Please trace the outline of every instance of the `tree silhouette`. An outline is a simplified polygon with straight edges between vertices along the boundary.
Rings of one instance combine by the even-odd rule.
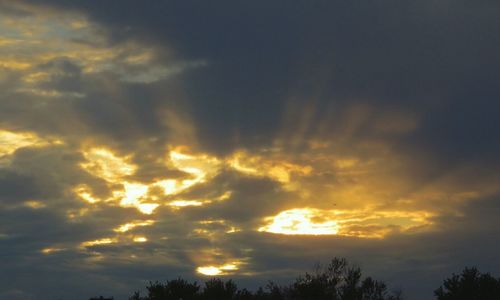
[[[146,288],[149,294],[145,297],[141,297],[139,292],[135,292],[133,296],[128,299],[133,300],[180,300],[178,299],[187,300],[192,300],[199,299],[199,294],[200,287],[196,282],[190,283],[183,279],[179,278],[178,279],[167,281],[165,285],[157,281],[154,283],[150,282],[150,285]]]
[[[225,282],[218,278],[213,278],[206,282],[203,291],[202,295],[202,299],[211,300],[230,300],[234,299],[236,294],[238,290],[237,285],[231,280]]]
[[[483,274],[480,273],[477,268],[473,267],[474,268],[465,268],[460,275],[453,274],[450,278],[444,280],[443,285],[434,291],[434,293],[438,300],[496,300],[500,299],[500,279],[493,278],[489,273]]]
[[[297,278],[292,284],[281,286],[273,282],[269,282],[265,289],[261,287],[254,293],[245,289],[239,290],[237,286],[232,280],[224,281],[218,277],[206,281],[202,291],[196,282],[190,283],[180,278],[162,284],[158,282],[152,283],[147,287],[148,295],[142,298],[138,292],[128,299],[133,300],[190,300],[194,299],[207,300],[402,300],[401,293],[389,293],[385,284],[370,277],[363,278],[360,267],[350,266],[344,258],[334,258],[327,266],[318,265],[312,273],[307,273]]]
[[[350,266],[346,260],[341,258],[334,258],[327,267],[318,266],[313,274],[306,273],[305,275],[298,278],[288,289],[287,297],[284,299],[311,300],[378,300],[401,299],[401,295],[389,295],[386,285],[369,277],[362,280],[362,273],[359,267]]]

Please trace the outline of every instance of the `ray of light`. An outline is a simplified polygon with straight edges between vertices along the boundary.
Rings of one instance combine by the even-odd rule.
[[[284,184],[290,183],[293,172],[294,173],[304,175],[309,174],[313,169],[309,166],[303,166],[291,163],[283,159],[275,158],[267,158],[263,156],[249,154],[248,152],[239,150],[232,154],[226,161],[229,166],[240,172],[251,176],[268,177]]]

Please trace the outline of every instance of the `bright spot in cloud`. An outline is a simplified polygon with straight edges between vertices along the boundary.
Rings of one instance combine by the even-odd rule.
[[[9,155],[13,153],[18,149],[26,147],[32,147],[34,146],[39,147],[43,147],[51,144],[59,144],[63,142],[56,140],[53,141],[41,138],[37,135],[33,133],[25,132],[13,132],[0,129],[0,157],[5,155]]]
[[[133,183],[125,182],[123,185],[125,190],[124,193],[123,197],[120,203],[120,205],[125,206],[138,206],[140,203],[140,198],[141,198],[146,195],[146,194],[148,190],[148,186],[143,184],[137,183]]]
[[[114,238],[104,238],[102,239],[95,240],[91,241],[88,241],[81,243],[81,246],[84,247],[90,247],[99,245],[103,245],[115,243],[118,241]]]
[[[295,209],[284,211],[269,219],[269,224],[258,229],[257,231],[291,235],[333,235],[338,233],[339,227],[337,222],[332,220],[314,220],[319,217],[323,217],[320,210],[308,208],[301,209]]]
[[[139,211],[145,214],[149,214],[148,215],[153,213],[155,209],[159,206],[159,204],[151,203],[141,203],[140,205],[139,203],[137,207]]]
[[[432,224],[430,219],[434,214],[424,211],[384,211],[362,210],[326,210],[310,208],[298,208],[280,212],[276,216],[265,218],[266,225],[258,228],[258,231],[278,234],[293,235],[330,235],[353,236],[363,238],[383,238],[389,234],[396,232],[407,232],[421,229]]]
[[[92,204],[99,202],[99,199],[95,198],[92,194],[88,186],[84,185],[78,185],[74,190],[75,193],[82,199]]]
[[[31,200],[24,202],[24,204],[27,207],[34,209],[40,209],[46,207],[46,205],[42,202],[40,201]]]
[[[146,237],[134,237],[133,240],[134,242],[139,243],[143,243],[148,241]]]
[[[216,266],[212,265],[199,267],[195,270],[199,273],[208,276],[210,276],[227,275],[229,273],[227,272],[236,271],[239,269],[237,263],[229,263],[220,266]]]
[[[96,175],[111,182],[115,182],[125,176],[132,175],[138,167],[128,162],[126,158],[120,157],[107,149],[101,148],[93,148],[88,151],[83,152],[85,159],[86,157],[87,162],[81,164],[82,168],[83,168],[92,174]]]
[[[219,275],[222,273],[221,269],[213,266],[208,266],[204,267],[198,267],[197,270],[198,273],[209,276],[214,276]]]
[[[194,200],[174,200],[176,201],[172,201],[167,205],[174,207],[181,208],[179,207],[196,206],[200,206],[204,204],[205,203],[200,201]]]
[[[133,229],[137,227],[144,226],[149,226],[154,224],[156,222],[153,220],[146,220],[144,221],[137,221],[124,224],[114,229],[115,232],[126,232]]]
[[[175,195],[196,185],[205,181],[216,174],[220,164],[219,160],[213,157],[205,155],[190,155],[175,151],[169,152],[169,162],[171,166],[188,174],[188,178],[182,179],[164,179],[148,183],[139,183],[126,180],[127,176],[133,175],[138,167],[130,162],[130,156],[120,156],[108,149],[100,147],[96,147],[82,151],[87,161],[80,166],[90,173],[103,179],[110,183],[117,185],[122,185],[123,189],[114,190],[112,199],[105,200],[107,202],[116,200],[121,207],[134,207],[145,214],[152,214],[156,208],[160,206],[157,202],[160,197],[148,195],[150,188],[162,188],[165,196]],[[211,202],[211,200],[196,201],[194,200],[175,200],[166,204],[173,207],[197,206]],[[90,203],[99,202],[92,194],[87,187],[79,186],[74,191],[81,198]]]
[[[40,251],[40,252],[47,255],[50,254],[57,252],[63,251],[66,249],[60,248],[45,248]]]
[[[123,192],[114,192],[115,196],[121,197],[120,206],[125,207],[134,207],[138,209],[141,213],[148,214],[152,214],[159,204],[155,203],[144,203],[142,202],[148,191],[149,187],[150,186],[138,183],[123,182],[123,184],[125,191]]]

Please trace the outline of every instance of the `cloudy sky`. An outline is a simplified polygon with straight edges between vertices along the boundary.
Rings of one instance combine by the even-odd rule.
[[[500,275],[500,87],[500,2],[463,0],[381,1],[178,1],[0,0],[0,299],[82,299],[101,294],[124,299],[151,281],[178,277],[201,280],[214,276],[228,276],[249,289],[273,280],[284,282],[338,255],[360,265],[366,274],[388,282],[390,288],[401,288],[410,300],[429,299],[444,278],[472,264],[484,271]]]

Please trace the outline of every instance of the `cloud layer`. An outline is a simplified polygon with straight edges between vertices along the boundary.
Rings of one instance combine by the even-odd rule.
[[[232,276],[248,288],[264,284],[269,279],[284,280],[334,256],[346,256],[368,272],[406,291],[409,299],[428,299],[444,277],[466,265],[476,265],[491,273],[500,271],[497,216],[500,208],[500,147],[498,119],[500,93],[496,80],[500,75],[499,4],[458,1],[421,1],[417,3],[376,2],[363,4],[343,1],[293,2],[159,2],[146,5],[131,1],[4,1],[0,1],[0,251],[3,272],[0,276],[0,298],[37,299],[105,294],[126,297],[149,281],[175,277]]]

